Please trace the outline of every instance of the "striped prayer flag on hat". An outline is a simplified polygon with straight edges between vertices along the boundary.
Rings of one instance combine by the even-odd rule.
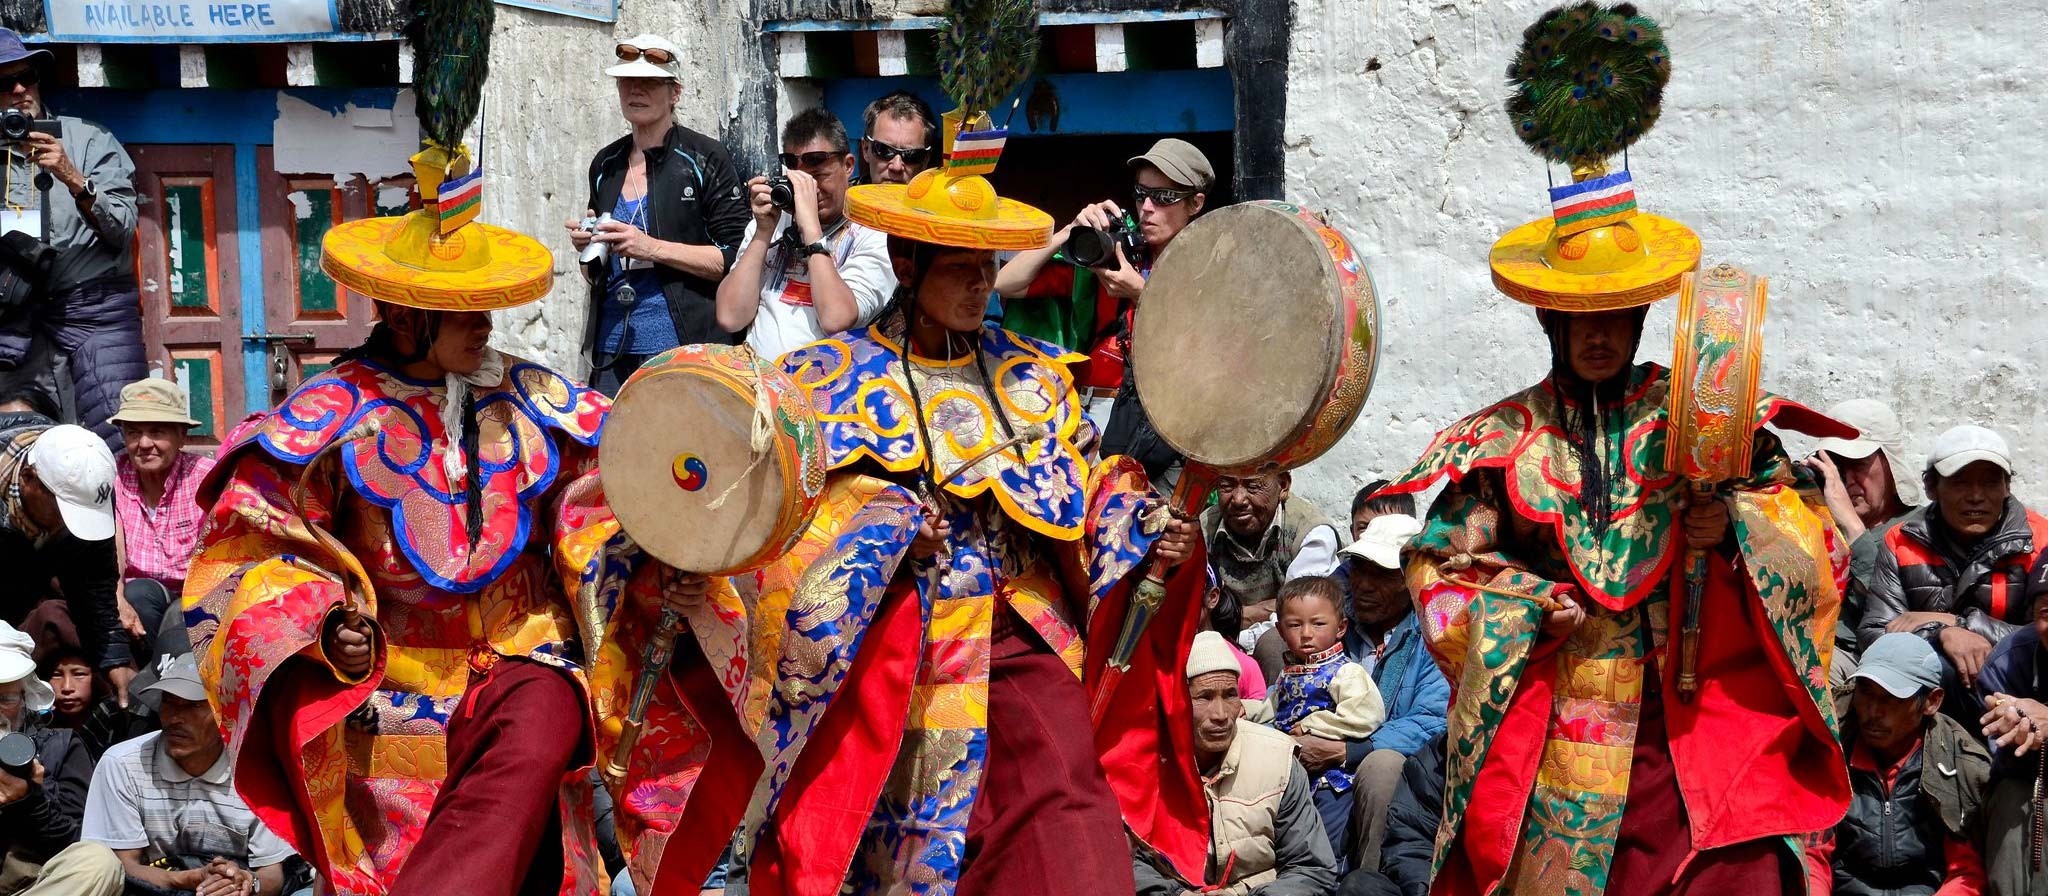
[[[1007,139],[1007,128],[997,128],[983,131],[963,131],[957,135],[945,165],[945,173],[949,176],[985,175],[993,172]]]
[[[1572,184],[1550,188],[1556,232],[1560,236],[1567,236],[1624,220],[1637,215],[1637,206],[1631,177],[1627,169],[1616,173]]]
[[[444,235],[450,234],[479,217],[481,206],[481,170],[478,166],[465,175],[444,181],[440,186],[438,194],[431,203],[432,209],[439,219],[439,230]]]

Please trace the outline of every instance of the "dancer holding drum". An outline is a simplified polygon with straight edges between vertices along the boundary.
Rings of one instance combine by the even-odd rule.
[[[1846,545],[1764,421],[1826,434],[1845,429],[1785,400],[1740,393],[1755,378],[1756,333],[1710,302],[1687,301],[1682,313],[1723,332],[1718,354],[1682,385],[1739,397],[1740,408],[1679,401],[1689,420],[1675,421],[1666,407],[1674,376],[1656,364],[1633,365],[1648,305],[1688,286],[1701,248],[1684,224],[1637,211],[1628,170],[1608,174],[1606,163],[1650,127],[1670,67],[1659,28],[1630,7],[1583,4],[1553,10],[1531,28],[1510,73],[1519,91],[1507,106],[1524,141],[1548,160],[1571,166],[1575,183],[1552,189],[1554,215],[1509,231],[1492,249],[1493,282],[1508,296],[1534,306],[1551,348],[1548,377],[1448,428],[1390,492],[1418,492],[1449,476],[1412,551],[1409,579],[1429,642],[1452,682],[1444,821],[1438,841],[1434,893],[1453,894],[1785,893],[1798,886],[1798,835],[1831,826],[1844,812],[1849,794],[1825,686]],[[1694,450],[1748,460],[1714,491],[1688,486]],[[1756,280],[1730,268],[1703,273],[1700,289],[1752,291],[1734,304],[1762,299]],[[1681,433],[1696,442],[1667,460],[1666,442]],[[1699,576],[1687,587],[1688,554]],[[1706,622],[1681,639],[1688,619]]]
[[[346,288],[377,300],[380,320],[368,341],[229,438],[201,497],[210,509],[183,603],[203,678],[236,760],[236,786],[251,808],[316,867],[328,893],[601,893],[605,878],[593,836],[588,768],[612,739],[661,605],[726,606],[703,598],[707,583],[647,561],[618,532],[596,478],[596,445],[608,400],[553,370],[491,350],[489,312],[540,299],[553,279],[549,252],[532,238],[468,220],[476,209],[469,152],[457,142],[469,118],[443,104],[480,89],[480,73],[464,84],[462,60],[485,55],[431,24],[418,46],[421,70],[438,80],[420,101],[428,147],[413,162],[427,209],[338,225],[325,238],[321,267]],[[670,822],[630,845],[660,858],[665,835],[692,807],[695,780],[720,781],[760,768],[716,673],[686,638],[671,687],[659,690],[633,766],[617,783],[621,816]],[[700,882],[723,844],[678,837],[672,857]],[[446,12],[439,24],[473,36],[471,13]],[[723,796],[731,818],[744,808],[745,793]]]

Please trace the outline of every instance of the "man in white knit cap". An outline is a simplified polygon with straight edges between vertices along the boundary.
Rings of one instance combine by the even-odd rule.
[[[1328,896],[1337,886],[1336,862],[1312,797],[1308,775],[1293,758],[1295,741],[1282,732],[1241,719],[1243,709],[1237,688],[1240,668],[1226,641],[1214,631],[1203,631],[1194,640],[1185,670],[1193,708],[1195,753],[1212,811],[1208,882],[1179,880],[1166,863],[1141,848],[1134,865],[1137,896],[1180,896],[1197,891],[1235,896],[1256,892],[1262,896]]]

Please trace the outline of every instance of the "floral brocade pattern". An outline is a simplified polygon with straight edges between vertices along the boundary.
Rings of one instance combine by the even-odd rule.
[[[1447,429],[1399,485],[1415,491],[1448,474],[1452,479],[1415,541],[1407,575],[1428,644],[1455,689],[1449,710],[1445,800],[1434,860],[1448,891],[1597,896],[1605,890],[1626,799],[1637,725],[1646,683],[1669,636],[1671,566],[1684,552],[1674,529],[1682,503],[1680,482],[1664,468],[1664,373],[1647,364],[1638,369],[1615,441],[1624,456],[1624,474],[1610,481],[1615,520],[1605,539],[1595,537],[1579,502],[1580,479],[1548,386],[1533,387]],[[1846,571],[1841,539],[1772,435],[1758,429],[1750,475],[1728,488],[1746,594],[1770,627],[1763,655],[1776,651],[1789,663],[1776,677],[1791,694],[1808,733],[1833,730],[1826,685],[1828,655],[1817,634],[1832,631]],[[1562,643],[1538,645],[1540,616],[1570,594],[1588,611],[1585,623]],[[1514,539],[1505,511],[1542,524],[1533,543]],[[1779,399],[1765,399],[1758,419],[1768,420]]]
[[[442,386],[405,380],[371,365],[352,361],[308,382],[291,400],[232,439],[200,499],[210,508],[182,603],[204,681],[238,765],[238,781],[252,809],[313,863],[335,893],[369,896],[386,892],[412,851],[446,774],[446,728],[473,679],[469,663],[473,650],[529,659],[565,669],[591,701],[591,715],[563,721],[566,736],[582,725],[598,755],[608,754],[652,624],[657,569],[632,548],[603,504],[592,446],[608,406],[604,398],[534,364],[512,363],[503,384],[477,393],[486,516],[476,551],[455,557],[444,539],[466,540],[460,489],[449,489],[440,461],[450,445],[438,422]],[[704,734],[668,691],[657,696],[618,805],[619,826],[636,871],[659,858],[707,757]],[[355,577],[368,583],[364,609],[379,631],[372,670],[362,681],[347,681],[317,659],[320,633]],[[576,769],[559,782],[566,894],[597,894],[606,880],[596,851],[586,772]],[[736,691],[743,680],[732,644],[740,612],[735,595],[721,594],[690,620],[717,675]],[[320,450],[373,417],[383,423],[376,437],[321,456]],[[330,529],[341,551],[324,548],[308,524]]]

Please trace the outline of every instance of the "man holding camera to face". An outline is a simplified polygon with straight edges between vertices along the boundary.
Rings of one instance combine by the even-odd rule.
[[[1138,458],[1156,482],[1180,458],[1154,433],[1135,397],[1135,389],[1126,372],[1130,322],[1153,261],[1204,207],[1215,170],[1200,150],[1185,141],[1170,138],[1157,141],[1146,154],[1128,160],[1135,176],[1131,203],[1127,208],[1110,199],[1083,208],[1071,224],[1054,234],[1050,248],[1021,253],[1001,268],[995,286],[1007,304],[1005,326],[1086,353],[1090,359],[1076,378],[1087,417],[1103,430],[1102,451]],[[1067,263],[1048,266],[1054,258]]]
[[[41,76],[53,57],[49,50],[29,50],[15,32],[0,29],[0,140],[5,142],[4,206],[0,211],[0,244],[0,376],[0,411],[37,411],[80,421],[118,450],[120,433],[107,421],[118,405],[119,389],[146,374],[138,287],[130,251],[138,215],[132,162],[120,143],[104,129],[74,117],[53,115],[41,96]],[[54,367],[59,358],[67,360],[76,413],[65,409]]]
[[[821,108],[800,112],[783,127],[782,175],[755,177],[747,183],[753,217],[737,259],[717,292],[718,325],[731,332],[748,331],[747,341],[763,359],[772,359],[790,350],[866,323],[881,312],[898,285],[888,256],[887,235],[852,222],[844,216],[844,198],[855,162],[843,124],[830,112]]]

